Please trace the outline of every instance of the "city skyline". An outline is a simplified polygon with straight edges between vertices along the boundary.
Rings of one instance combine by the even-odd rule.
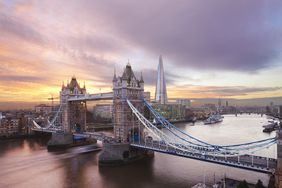
[[[168,97],[197,98],[234,98],[241,99],[250,98],[281,97],[282,87],[281,75],[282,67],[281,47],[282,21],[282,3],[278,1],[245,2],[239,1],[226,3],[222,1],[215,1],[211,3],[200,1],[178,2],[132,2],[128,1],[114,2],[110,5],[106,2],[84,1],[39,1],[30,1],[14,0],[14,1],[0,1],[0,64],[0,102],[19,101],[33,102],[40,101],[46,101],[52,95],[58,95],[62,84],[75,75],[81,83],[85,82],[89,93],[107,92],[112,90],[111,82],[115,66],[119,74],[129,59],[130,63],[139,74],[142,70],[145,83],[145,90],[150,92],[154,97],[157,74],[158,56],[163,54]]]

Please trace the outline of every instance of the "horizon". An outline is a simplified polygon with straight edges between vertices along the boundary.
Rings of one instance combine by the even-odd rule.
[[[219,0],[212,3],[197,1],[182,2],[178,4],[169,1],[161,2],[157,1],[148,6],[148,2],[133,3],[125,0],[111,6],[106,2],[84,1],[80,2],[74,1],[40,1],[40,2],[16,0],[14,1],[0,1],[0,30],[2,34],[0,38],[0,102],[19,101],[31,102],[44,101],[52,95],[58,96],[62,84],[75,75],[80,83],[86,82],[87,93],[108,92],[112,90],[112,80],[114,69],[120,74],[128,61],[139,78],[142,71],[145,83],[145,91],[150,91],[154,97],[157,73],[158,57],[162,54],[167,85],[168,98],[227,98],[244,99],[278,97],[282,97],[282,82],[280,74],[282,70],[282,58],[281,54],[282,46],[282,3],[277,1],[247,2],[240,1],[225,3]],[[80,14],[79,9],[83,9],[84,13]]]
[[[280,105],[282,105],[282,97],[268,97],[266,98],[257,98],[245,99],[225,98],[220,98],[223,103],[223,107],[225,105],[225,101],[229,101],[229,106],[248,107],[252,107],[256,106],[259,107],[263,107],[270,106],[270,102],[273,102],[275,106]],[[0,110],[2,111],[17,110],[27,110],[34,109],[35,106],[41,104],[52,105],[52,103],[49,99],[44,101],[28,101],[30,102],[22,101],[15,101],[1,102],[0,100]],[[218,102],[218,98],[190,98],[191,102],[191,107],[199,107],[204,105],[205,104],[217,104]],[[59,101],[55,100],[57,101],[54,101],[54,105],[58,105]],[[94,102],[93,102],[89,105],[92,107]],[[103,102],[99,102],[103,104],[109,102]]]

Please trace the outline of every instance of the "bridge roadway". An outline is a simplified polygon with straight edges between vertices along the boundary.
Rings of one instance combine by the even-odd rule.
[[[222,157],[202,154],[200,154],[189,152],[185,152],[181,150],[173,148],[173,147],[162,144],[158,141],[154,141],[150,143],[138,142],[140,143],[131,143],[131,146],[136,148],[149,150],[153,151],[172,155],[189,158],[218,164],[249,170],[264,173],[273,174],[275,170],[277,161],[276,159],[257,156],[247,155],[243,155],[239,157],[235,156]]]

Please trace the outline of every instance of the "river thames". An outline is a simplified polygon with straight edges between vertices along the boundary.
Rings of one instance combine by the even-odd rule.
[[[19,139],[0,141],[0,187],[37,187],[46,188],[74,187],[123,188],[132,187],[137,188],[150,187],[154,188],[163,187],[169,188],[170,187],[186,188],[204,181],[209,184],[213,184],[214,180],[218,181],[224,177],[232,178],[240,180],[245,179],[249,182],[255,183],[260,178],[267,186],[269,175],[205,162],[163,154],[156,153],[154,158],[141,161],[131,164],[123,166],[111,167],[99,167],[97,162],[99,152],[84,154],[78,154],[71,149],[63,152],[47,152],[46,145],[48,137],[41,138]],[[203,122],[189,123],[180,123],[176,125],[196,137],[213,144],[231,144],[248,142],[268,138],[275,136],[275,132],[270,133],[263,133],[262,125],[266,124],[268,120],[265,116],[244,114],[237,117],[234,115],[225,115],[223,122],[211,125],[204,125]],[[266,149],[259,151],[254,155],[276,158],[276,144]]]

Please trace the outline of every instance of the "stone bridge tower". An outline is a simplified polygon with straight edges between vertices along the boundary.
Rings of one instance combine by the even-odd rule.
[[[130,108],[127,103],[127,99],[142,113],[144,113],[144,105],[143,101],[144,95],[144,82],[141,74],[140,80],[136,78],[130,64],[128,63],[122,75],[118,77],[114,73],[113,84],[113,115],[114,133],[115,139],[119,140],[119,143],[113,142],[103,142],[103,149],[99,156],[99,165],[111,165],[124,164],[141,159],[145,157],[153,157],[153,152],[148,151],[144,150],[140,150],[136,148],[132,148],[130,144],[133,140],[136,141],[143,138],[143,127],[135,116]]]
[[[123,143],[127,143],[132,141],[133,139],[137,140],[143,137],[143,126],[139,126],[139,122],[128,105],[126,101],[128,98],[134,106],[142,113],[144,113],[144,106],[143,102],[144,96],[143,97],[144,91],[144,83],[143,79],[142,74],[140,79],[136,78],[130,64],[128,63],[125,68],[122,76],[118,77],[114,73],[113,84],[113,112],[114,134],[115,138],[119,140]]]
[[[73,76],[70,83],[67,83],[67,86],[62,85],[62,89],[60,93],[60,102],[63,107],[62,118],[62,125],[64,129],[65,132],[68,133],[76,131],[83,131],[85,130],[86,120],[86,114],[87,110],[85,101],[73,102],[69,102],[67,98],[71,97],[79,96],[87,94],[86,93],[85,83],[84,87],[80,87],[80,86],[77,81],[77,79]]]

